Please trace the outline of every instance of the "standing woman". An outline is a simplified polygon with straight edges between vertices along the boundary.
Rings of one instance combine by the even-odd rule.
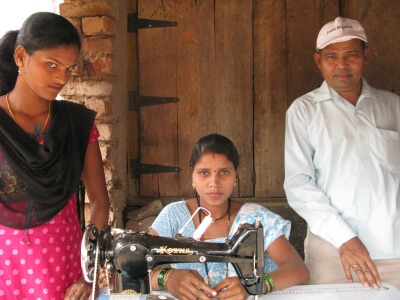
[[[82,175],[90,202],[91,212],[90,222],[101,228],[108,222],[109,203],[98,140],[99,134],[94,124],[95,112],[77,103],[54,100],[70,78],[72,70],[76,67],[81,45],[79,34],[72,24],[63,17],[53,13],[41,12],[27,17],[20,30],[7,32],[0,42],[0,227],[0,299],[86,299],[90,296],[91,286],[85,282],[81,274],[80,255],[80,246],[82,238],[77,212],[76,193]]]
[[[301,258],[287,239],[290,232],[290,223],[262,206],[256,204],[234,201],[230,198],[237,180],[239,157],[236,147],[228,138],[217,134],[211,134],[200,139],[193,149],[189,164],[192,169],[193,188],[195,188],[198,196],[192,199],[171,203],[164,208],[152,225],[150,233],[154,235],[173,237],[179,232],[199,207],[207,208],[214,220],[201,237],[202,241],[224,243],[227,238],[231,239],[241,224],[246,223],[254,224],[256,216],[260,216],[264,231],[265,265],[264,286],[263,291],[266,293],[304,283],[309,280],[309,273]],[[155,269],[151,275],[153,290],[165,289],[179,299],[230,299],[234,300],[245,299],[249,296],[239,280],[233,266],[223,263],[204,263],[194,263],[174,264],[172,268]],[[192,236],[206,215],[200,211],[182,232],[182,236]]]

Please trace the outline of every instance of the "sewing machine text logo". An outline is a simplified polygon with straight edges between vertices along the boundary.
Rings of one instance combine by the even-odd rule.
[[[168,248],[168,246],[162,246],[158,249],[156,249],[156,253],[159,254],[166,254],[170,255],[179,254],[193,255],[194,252],[188,248]]]

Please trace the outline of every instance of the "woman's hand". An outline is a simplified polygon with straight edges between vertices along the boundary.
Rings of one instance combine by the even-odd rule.
[[[88,283],[81,277],[81,278],[67,288],[64,298],[64,300],[88,300],[92,290],[92,285]]]
[[[213,288],[217,291],[217,295],[213,298],[222,299],[243,300],[247,299],[250,296],[245,289],[237,276],[233,277],[229,277],[225,279],[218,284]]]
[[[211,299],[216,296],[217,292],[205,283],[204,280],[197,271],[192,270],[180,269],[173,269],[169,277],[165,287],[172,295],[181,300],[192,299],[198,299],[207,300]]]

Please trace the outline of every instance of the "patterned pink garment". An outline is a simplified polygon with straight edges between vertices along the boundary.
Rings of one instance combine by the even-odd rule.
[[[0,225],[0,300],[55,300],[64,299],[65,289],[81,277],[80,250],[82,234],[78,217],[76,202],[77,198],[74,194],[64,208],[51,220],[40,226],[29,229],[28,231],[10,228]],[[91,132],[89,143],[94,142],[99,136],[99,132],[94,124]]]

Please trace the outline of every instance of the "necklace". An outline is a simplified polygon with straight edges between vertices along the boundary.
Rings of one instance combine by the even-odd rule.
[[[228,198],[228,208],[227,210],[221,217],[217,218],[213,218],[213,224],[216,221],[220,220],[224,218],[228,215],[229,215],[228,220],[228,226],[229,228],[230,211],[231,204],[231,200],[232,199]],[[201,215],[205,213],[201,210],[200,209],[199,218],[199,223],[201,223]],[[200,207],[200,198],[197,194],[196,200],[197,200],[198,207]]]
[[[12,111],[10,107],[8,96],[9,96],[9,93],[7,93],[6,96],[6,100],[7,106],[12,118],[16,123],[16,120]],[[49,100],[49,105],[47,118],[43,127],[41,131],[40,132],[42,133],[46,127],[49,119],[50,117],[50,113],[51,109],[50,108],[51,103]],[[37,122],[34,128],[34,133],[36,136],[40,128],[40,124],[38,123]]]

